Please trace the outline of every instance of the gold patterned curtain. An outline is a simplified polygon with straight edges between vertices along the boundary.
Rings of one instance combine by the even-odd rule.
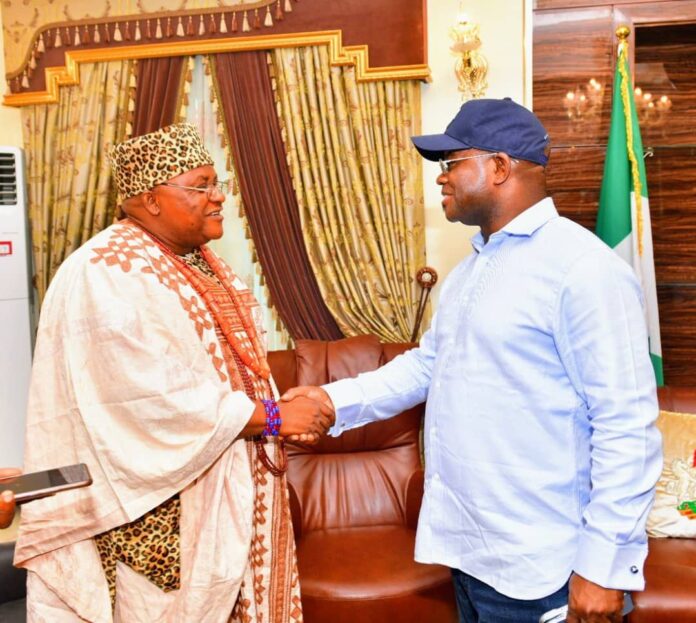
[[[346,336],[372,333],[389,342],[409,341],[417,308],[419,292],[414,275],[425,262],[424,219],[421,162],[409,139],[420,131],[420,87],[417,81],[389,81],[356,83],[354,67],[330,67],[328,46],[275,49],[270,54],[276,85],[275,92],[294,186],[297,195],[306,247],[322,293],[328,307]]]
[[[111,171],[107,156],[110,146],[125,138],[129,99],[129,85],[133,61],[113,61],[106,63],[83,64],[80,68],[81,80],[79,85],[61,88],[58,104],[35,105],[22,109],[24,140],[27,159],[29,212],[32,233],[35,285],[40,303],[55,272],[64,259],[87,240],[112,222],[116,203],[111,188]]]

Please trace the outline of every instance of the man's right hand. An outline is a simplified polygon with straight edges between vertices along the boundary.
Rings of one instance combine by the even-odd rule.
[[[313,443],[331,427],[334,421],[334,413],[333,408],[328,406],[325,403],[299,393],[288,399],[283,398],[278,404],[281,420],[280,435],[294,441],[300,440]]]
[[[327,392],[322,388],[318,386],[299,386],[289,390],[283,394],[280,400],[279,405],[304,397],[311,399],[321,404],[331,415],[331,422],[330,427],[335,421],[335,409],[332,401]],[[288,437],[289,441],[314,443],[319,439],[306,434],[300,434],[298,435],[292,435]]]

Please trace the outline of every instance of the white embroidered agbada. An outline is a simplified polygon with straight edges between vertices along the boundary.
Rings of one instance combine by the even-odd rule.
[[[252,513],[262,517],[287,490],[273,477],[253,478],[246,442],[234,441],[250,417],[255,405],[243,391],[232,391],[213,319],[202,299],[155,243],[135,225],[127,221],[109,227],[67,258],[55,276],[44,302],[36,347],[29,403],[25,470],[29,471],[82,462],[89,466],[94,482],[90,487],[64,493],[25,505],[14,563],[28,570],[28,622],[72,623],[85,620],[97,623],[228,623],[242,585],[273,581],[265,597],[283,604],[289,620],[301,621],[302,616],[289,520],[252,522]],[[93,536],[134,520],[180,492],[181,588],[165,593],[122,562],[117,567],[115,609],[113,615],[107,584]],[[278,542],[291,572],[279,578],[270,564],[271,545]],[[273,619],[268,603],[246,603],[252,621]],[[264,571],[251,572],[249,559],[253,540],[253,556]],[[246,289],[240,280],[229,274],[235,288]]]

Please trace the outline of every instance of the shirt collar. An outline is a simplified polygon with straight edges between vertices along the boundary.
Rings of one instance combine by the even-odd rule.
[[[536,231],[550,220],[557,217],[558,213],[551,197],[546,197],[522,212],[508,223],[500,230],[492,236],[497,236],[503,234],[510,236],[532,236]],[[476,251],[480,252],[484,245],[483,237],[480,231],[472,237],[471,242]]]

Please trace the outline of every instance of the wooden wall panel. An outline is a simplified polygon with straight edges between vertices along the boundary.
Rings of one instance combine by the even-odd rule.
[[[550,188],[560,191],[576,190],[597,189],[602,178],[606,148],[601,146],[562,147],[552,148],[547,171],[547,181]],[[569,169],[573,169],[573,175],[568,175]]]
[[[610,84],[613,66],[612,8],[601,8],[561,11],[547,11],[535,14],[533,37],[533,107],[540,115],[551,137],[552,145],[592,144],[606,140],[609,125],[611,106],[611,89],[605,89],[599,105],[593,108],[594,114],[586,114],[576,122],[570,119],[565,105],[566,93],[579,89],[583,92],[592,78],[604,85]]]
[[[641,124],[641,131],[644,145],[671,145],[696,144],[696,124],[694,124],[694,111],[696,111],[696,25],[675,27],[641,27],[636,30],[635,73],[635,84],[653,95],[653,99],[658,99],[662,95],[669,97],[672,104],[668,113],[662,114],[645,115]],[[663,41],[672,41],[666,46]]]
[[[667,384],[671,385],[692,386],[696,385],[696,355],[694,346],[696,345],[696,288],[692,284],[686,285],[679,284],[675,285],[657,285],[665,379]]]
[[[696,287],[696,147],[691,148],[655,148],[653,157],[646,158],[646,170],[653,227],[653,241],[657,283],[693,283]],[[693,321],[696,326],[696,316]]]
[[[627,23],[631,26],[644,25],[667,25],[671,26],[680,23],[693,23],[696,10],[696,0],[654,0],[650,1],[634,0],[627,2],[614,0],[613,4],[617,25],[621,23]]]
[[[552,148],[547,171],[547,185],[560,214],[569,218],[594,231],[595,226],[600,187],[604,163],[605,147],[570,147]],[[572,175],[567,174],[569,170],[573,171]]]

